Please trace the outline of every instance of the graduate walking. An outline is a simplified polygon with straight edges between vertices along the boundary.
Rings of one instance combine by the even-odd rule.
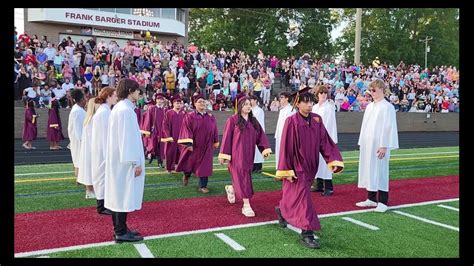
[[[62,132],[62,125],[59,110],[59,103],[57,99],[53,96],[48,112],[47,131],[47,139],[50,143],[50,150],[58,150],[63,148],[59,145],[59,141],[64,140],[64,136]]]
[[[335,109],[335,104],[331,101],[328,100],[328,91],[325,85],[319,85],[316,89],[316,97],[318,98],[318,102],[312,108],[312,112],[321,116],[324,125],[330,137],[335,144],[338,144],[337,131]],[[325,196],[329,196],[333,194],[332,172],[327,166],[321,154],[319,154],[319,165],[318,170],[315,177],[316,181],[316,186],[311,186],[311,192],[322,192],[321,195]]]
[[[182,110],[183,108],[183,102],[179,95],[171,97],[171,102],[173,106],[173,109],[166,111],[163,122],[161,137],[161,140],[164,144],[164,149],[166,161],[166,169],[170,174],[176,171],[176,165],[179,159],[181,147],[179,147],[178,142],[180,131],[186,112]]]
[[[149,161],[150,165],[155,157],[158,162],[158,168],[163,168],[163,160],[165,156],[164,148],[165,144],[161,142],[161,138],[163,122],[165,114],[167,110],[164,105],[164,99],[163,94],[158,93],[153,96],[154,99],[148,107],[147,111],[143,114],[143,120],[140,128],[143,135],[143,139],[145,147],[145,152]]]
[[[77,179],[78,173],[80,155],[82,132],[84,121],[87,112],[83,109],[87,103],[81,90],[72,90],[71,97],[75,103],[72,108],[68,120],[68,135],[70,143],[70,150],[76,177]],[[86,187],[86,198],[95,198],[89,187]]]
[[[128,213],[141,209],[142,205],[145,179],[145,162],[143,144],[133,102],[138,100],[140,92],[138,82],[128,79],[123,79],[119,81],[117,88],[117,95],[120,100],[113,108],[110,114],[109,120],[105,162],[105,208],[112,211],[112,220],[114,228],[114,235],[115,241],[119,243],[126,241],[130,242],[144,240],[137,231],[129,229],[126,222]]]
[[[275,133],[275,157],[276,169],[278,166],[278,162],[280,147],[282,133],[284,124],[287,118],[296,112],[293,107],[290,103],[291,101],[291,93],[287,92],[283,92],[279,94],[281,95],[279,100],[281,108],[280,107]]]
[[[205,98],[200,94],[193,97],[193,103],[195,107],[195,111],[187,113],[182,124],[178,140],[178,144],[182,145],[180,157],[175,171],[184,173],[183,178],[183,185],[187,185],[192,172],[199,180],[199,191],[203,193],[209,193],[207,186],[208,182],[208,177],[212,175],[213,165],[213,149],[219,148],[218,131],[215,117],[206,111]]]
[[[385,212],[388,208],[389,174],[389,160],[391,151],[399,148],[396,116],[396,112],[393,105],[384,99],[384,94],[387,89],[386,85],[382,80],[378,79],[371,82],[369,86],[369,90],[375,102],[368,104],[364,114],[358,143],[360,147],[359,165],[358,172],[358,187],[366,189],[368,194],[367,200],[357,203],[356,206],[361,207],[376,207],[375,212]]]
[[[307,92],[311,89],[307,87],[296,93],[295,104],[299,111],[287,118],[284,125],[280,150],[280,154],[278,166],[275,178],[283,180],[282,189],[282,198],[279,204],[275,209],[278,216],[280,226],[286,227],[288,223],[297,228],[302,229],[302,237],[301,241],[304,246],[310,248],[319,248],[320,244],[319,239],[315,239],[314,234],[314,230],[320,230],[320,223],[312,202],[310,188],[319,165],[319,153],[321,153],[324,159],[333,172],[337,173],[342,171],[344,166],[339,149],[329,136],[325,128],[321,117],[311,112],[314,100],[314,94]]]
[[[263,157],[267,158],[271,153],[269,142],[260,124],[253,115],[249,98],[244,95],[239,95],[237,102],[237,113],[227,119],[224,129],[221,147],[218,158],[221,165],[228,161],[228,168],[231,174],[232,181],[232,185],[225,186],[228,201],[232,204],[235,203],[236,198],[243,200],[242,214],[247,217],[254,217],[255,213],[250,204],[250,200],[254,194],[252,183],[252,174],[254,158],[256,147]]]
[[[35,149],[37,148],[32,146],[32,142],[37,139],[37,118],[38,116],[34,107],[34,101],[30,99],[27,103],[25,110],[24,118],[25,118],[24,122],[22,138],[24,142],[22,146],[26,149]]]
[[[95,103],[100,105],[95,114],[92,118],[91,125],[91,170],[93,186],[97,202],[97,213],[105,215],[110,215],[113,213],[104,207],[105,181],[105,168],[109,118],[111,111],[111,107],[117,103],[117,94],[115,88],[107,87],[101,89],[99,96],[94,99]]]

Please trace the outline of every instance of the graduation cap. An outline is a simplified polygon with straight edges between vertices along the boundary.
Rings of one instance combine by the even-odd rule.
[[[182,101],[182,98],[178,95],[176,95],[172,97],[171,98],[170,100],[172,104],[173,103],[176,101]]]
[[[309,94],[310,92],[308,91],[312,89],[310,87],[306,87],[292,94],[293,100],[294,98],[292,110],[293,111],[296,105],[296,103],[298,103],[300,99],[300,96],[305,94]]]
[[[243,93],[241,93],[236,96],[235,103],[235,113],[237,113],[238,109],[238,105],[243,101],[244,101],[249,98],[248,97],[245,93],[241,92]]]
[[[205,100],[207,98],[203,97],[205,96],[199,93],[198,93],[192,97],[192,105],[194,109],[195,107],[195,102],[202,98],[203,99]]]
[[[153,96],[153,97],[155,100],[159,99],[163,99],[164,97],[165,96],[161,93],[155,93]]]

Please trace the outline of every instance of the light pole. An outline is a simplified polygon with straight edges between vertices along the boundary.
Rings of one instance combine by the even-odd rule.
[[[429,39],[427,35],[426,38],[422,40],[418,40],[421,42],[424,42],[425,44],[425,70],[427,67],[427,53],[429,52],[428,41],[432,40],[434,38],[430,37]]]
[[[361,34],[361,22],[362,10],[361,8],[357,8],[356,11],[356,23],[355,42],[355,47],[354,60],[354,64],[357,65],[360,63],[360,54]]]

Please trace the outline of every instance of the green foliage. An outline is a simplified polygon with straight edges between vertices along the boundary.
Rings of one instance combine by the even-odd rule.
[[[425,50],[425,44],[419,41],[427,36],[434,38],[427,44],[431,47],[428,56],[428,67],[432,68],[436,65],[452,65],[459,66],[459,9],[450,8],[440,9],[401,8],[383,9],[373,8],[375,9],[363,9],[361,33],[361,62],[368,65],[377,55],[382,62],[397,64],[402,60],[407,64],[417,63],[424,66]],[[338,21],[345,20],[349,22],[341,37],[337,39],[334,45],[337,52],[345,57],[347,61],[352,62],[354,57],[355,21],[355,9],[344,9]]]
[[[324,9],[308,8],[302,9],[268,8],[192,8],[190,12],[190,26],[189,30],[190,42],[194,42],[197,46],[202,47],[210,51],[217,51],[223,48],[227,51],[234,48],[255,56],[260,48],[264,54],[276,55],[280,57],[292,55],[301,55],[306,52],[319,55],[332,54],[332,46],[330,42],[330,35],[332,28],[332,21],[330,9]],[[299,21],[301,34],[299,38],[299,43],[291,52],[287,45],[286,33],[291,20]]]

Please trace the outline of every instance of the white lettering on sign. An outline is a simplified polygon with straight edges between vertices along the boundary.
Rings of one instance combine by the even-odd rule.
[[[104,23],[112,23],[116,24],[121,25],[127,24],[133,26],[139,26],[153,28],[160,28],[160,23],[155,21],[151,21],[131,19],[127,19],[121,18],[116,15],[113,17],[109,16],[97,15],[90,15],[77,13],[67,12],[65,14],[65,18],[73,20],[92,21]]]

